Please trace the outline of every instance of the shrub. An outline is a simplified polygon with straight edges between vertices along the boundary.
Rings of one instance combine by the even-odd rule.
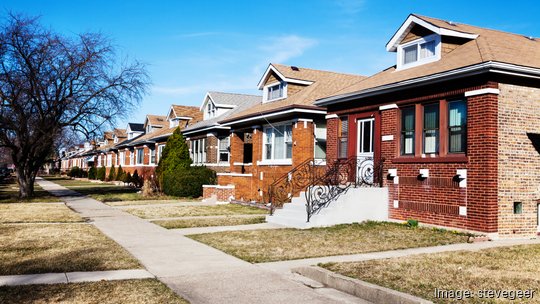
[[[107,180],[110,181],[114,181],[116,177],[116,172],[115,167],[116,166],[112,165],[110,170],[109,173]]]
[[[104,181],[106,176],[106,168],[104,166],[100,167],[97,171],[97,175],[96,175],[98,180]]]
[[[216,173],[213,171],[203,166],[201,167],[191,167],[187,169],[170,172],[167,171],[163,173],[162,189],[165,194],[174,196],[185,197],[198,197],[202,196],[202,192],[203,190],[202,185],[207,184],[215,184],[216,180]]]
[[[166,144],[164,148],[157,167],[155,173],[159,185],[162,182],[164,173],[169,172],[167,173],[177,172],[181,170],[189,169],[192,162],[189,153],[189,148],[178,127],[174,132],[168,139]]]
[[[122,181],[125,183],[130,184],[132,180],[132,177],[130,172],[126,173],[128,174],[124,174]]]
[[[135,170],[133,175],[132,176],[130,183],[132,183],[135,187],[139,188],[142,187],[143,179],[138,175],[138,171],[136,170]]]
[[[116,174],[115,180],[118,181],[123,181],[125,173],[122,168],[120,164],[119,166]]]
[[[70,177],[78,178],[85,177],[87,176],[87,172],[77,166],[73,167],[67,172],[67,174]]]
[[[155,193],[156,195],[157,189],[155,179],[151,178],[147,178],[149,179],[145,179],[141,190],[143,198],[144,197],[149,197],[154,196]]]
[[[406,223],[407,226],[411,228],[417,228],[419,224],[419,221],[414,219],[408,219]]]
[[[90,167],[90,169],[88,171],[88,178],[94,180],[96,179],[96,168],[94,167]]]

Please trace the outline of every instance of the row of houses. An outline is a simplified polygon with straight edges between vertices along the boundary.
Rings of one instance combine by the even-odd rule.
[[[166,116],[147,116],[145,124],[130,124],[125,130],[117,130],[105,135],[93,165],[121,165],[125,168],[152,168],[157,163],[166,138],[179,126],[189,144],[193,165],[204,165],[218,172],[218,184],[204,186],[205,197],[220,200],[238,200],[276,203],[281,188],[286,201],[293,201],[270,217],[270,221],[286,223],[296,220],[305,224],[306,218],[285,210],[296,201],[307,208],[312,221],[334,211],[319,210],[351,200],[351,209],[368,214],[374,210],[388,218],[396,220],[417,219],[425,223],[476,231],[499,237],[531,237],[540,231],[540,39],[416,15],[409,15],[386,44],[386,50],[395,54],[396,64],[371,76],[353,75],[271,63],[257,85],[261,96],[213,92],[207,93],[200,107],[171,106]],[[64,170],[76,164],[84,168],[86,151],[83,147],[62,162]],[[359,185],[381,188],[376,198]],[[317,187],[319,198],[312,198]],[[356,209],[364,204],[370,208]]]

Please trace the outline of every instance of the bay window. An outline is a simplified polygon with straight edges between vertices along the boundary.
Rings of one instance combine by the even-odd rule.
[[[435,103],[433,104],[425,105],[424,109],[423,148],[423,153],[428,154],[433,154],[438,153],[439,143],[439,103]]]
[[[229,154],[230,138],[228,137],[224,137],[219,139],[219,162],[224,162],[228,163],[229,161]]]
[[[119,154],[119,164],[121,165],[125,165],[125,153],[124,151],[120,151]]]
[[[415,153],[415,107],[407,107],[409,108],[402,109],[401,114],[401,155],[414,155]]]
[[[466,153],[466,142],[467,106],[465,100],[458,100],[456,101],[452,101],[448,103],[448,118],[449,116],[448,125],[449,149],[449,153]]]
[[[202,164],[206,163],[206,150],[205,143],[206,145],[206,140],[207,139],[203,138],[202,139],[198,139],[194,140],[191,141],[191,157],[193,161],[194,164]]]
[[[136,150],[136,163],[139,165],[143,164],[144,158],[144,148],[141,148]]]
[[[288,160],[292,159],[292,125],[280,125],[278,126],[269,126],[264,128],[263,138],[263,154],[264,160]]]

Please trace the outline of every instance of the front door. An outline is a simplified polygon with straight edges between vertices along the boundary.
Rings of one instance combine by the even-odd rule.
[[[356,178],[358,183],[363,184],[361,183],[373,184],[373,173],[374,163],[373,159],[374,153],[374,118],[368,118],[366,119],[359,119],[357,122],[357,167]]]

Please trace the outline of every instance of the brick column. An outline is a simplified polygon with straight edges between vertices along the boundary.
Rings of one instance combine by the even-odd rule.
[[[209,163],[217,163],[218,161],[218,140],[216,135],[211,133],[209,133],[206,139],[206,149],[207,147],[206,154],[206,162]]]
[[[498,96],[495,94],[482,94],[484,95],[468,96],[468,115],[467,154],[469,159],[469,163],[467,177],[468,199],[467,214],[468,221],[467,225],[469,229],[478,230],[488,232],[497,232],[498,228],[498,112]]]
[[[313,121],[300,120],[294,124],[292,130],[292,136],[293,144],[292,153],[293,167],[297,166],[304,161],[308,159],[313,158],[314,154],[314,128]]]
[[[329,163],[333,160],[337,159],[338,155],[338,131],[339,121],[338,116],[334,114],[331,114],[326,116],[327,128],[327,144],[326,151],[327,163]]]
[[[240,132],[232,132],[230,138],[230,172],[236,172],[234,164],[235,162],[239,163],[243,163],[244,149],[244,143],[243,139],[244,134]]]

